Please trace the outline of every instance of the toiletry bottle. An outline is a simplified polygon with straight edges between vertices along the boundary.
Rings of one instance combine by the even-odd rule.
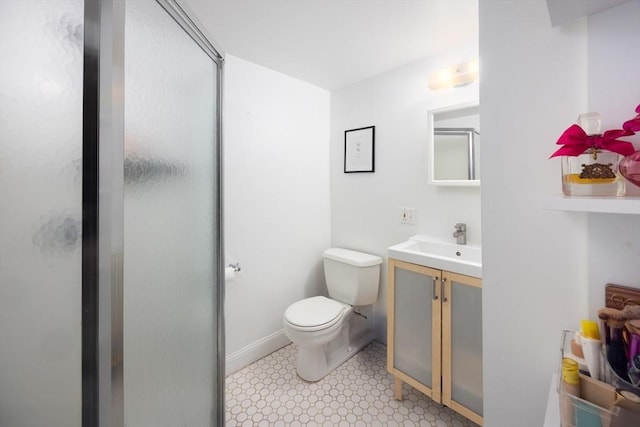
[[[580,392],[579,385],[579,368],[578,364],[575,360],[568,358],[562,358],[562,366],[560,386],[561,390],[560,401],[561,427],[575,426],[575,410],[572,399],[569,395],[575,396],[579,396]]]

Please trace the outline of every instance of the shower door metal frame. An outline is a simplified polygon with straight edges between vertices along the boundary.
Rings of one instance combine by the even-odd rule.
[[[124,249],[124,38],[125,0],[85,0],[84,5],[83,124],[82,211],[82,427],[124,427],[123,352],[123,271]],[[216,185],[213,189],[214,209],[216,217],[213,225],[216,259],[212,260],[215,272],[213,308],[217,311],[214,320],[216,364],[214,371],[212,426],[224,425],[224,375],[225,371],[224,322],[224,255],[222,201],[222,96],[224,52],[214,46],[176,0],[155,0],[215,63],[217,69],[215,165]]]
[[[122,352],[123,183],[124,115],[123,93],[124,71],[124,3],[116,0],[84,0],[83,115],[82,203],[82,426],[118,426],[123,425]]]

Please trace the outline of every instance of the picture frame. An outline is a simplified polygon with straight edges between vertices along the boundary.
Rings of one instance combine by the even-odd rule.
[[[375,172],[375,126],[369,126],[355,129],[345,130],[344,161],[344,173],[370,173]]]

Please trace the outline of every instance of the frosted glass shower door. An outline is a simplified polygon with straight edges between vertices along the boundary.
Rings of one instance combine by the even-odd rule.
[[[81,339],[82,195],[83,39],[83,1],[0,1],[0,426],[80,426],[82,407],[81,365],[82,349]]]
[[[216,315],[215,311],[216,209],[216,129],[217,65],[155,0],[125,2],[125,73],[124,252],[123,302],[124,320],[124,421],[127,426],[146,427],[203,426],[212,425],[215,414]]]

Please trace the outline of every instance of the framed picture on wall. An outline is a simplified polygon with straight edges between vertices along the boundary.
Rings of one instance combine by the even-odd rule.
[[[344,173],[370,172],[374,172],[375,148],[375,126],[370,126],[361,128],[348,130],[345,131],[345,136]]]

